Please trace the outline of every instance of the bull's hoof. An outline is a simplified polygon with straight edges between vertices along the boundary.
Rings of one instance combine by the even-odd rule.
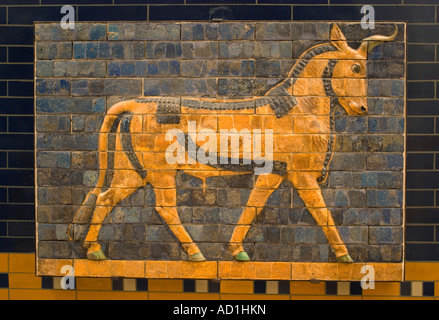
[[[248,255],[245,251],[242,251],[240,252],[234,256],[235,260],[242,262],[246,261],[250,261],[250,257]]]
[[[106,258],[106,257],[103,251],[100,248],[100,250],[92,252],[87,252],[87,259],[94,260],[105,260]]]
[[[206,259],[202,253],[200,252],[189,256],[189,261],[198,262],[206,261]]]
[[[337,257],[337,262],[340,263],[353,263],[353,261],[349,254],[343,256]]]

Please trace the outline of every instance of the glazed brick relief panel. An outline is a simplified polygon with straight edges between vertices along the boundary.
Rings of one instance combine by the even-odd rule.
[[[39,275],[60,275],[61,266],[71,264],[79,276],[110,277],[260,279],[289,279],[358,280],[362,278],[361,268],[366,264],[375,267],[377,280],[401,280],[403,265],[405,114],[405,23],[377,24],[374,30],[363,30],[359,23],[231,22],[207,23],[78,23],[75,30],[64,30],[57,24],[35,24],[35,60],[37,260]]]

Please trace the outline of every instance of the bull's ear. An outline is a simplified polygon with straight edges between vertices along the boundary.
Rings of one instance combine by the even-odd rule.
[[[348,46],[346,39],[344,35],[338,26],[334,24],[331,31],[331,44],[337,48],[338,50],[343,51],[347,50]]]

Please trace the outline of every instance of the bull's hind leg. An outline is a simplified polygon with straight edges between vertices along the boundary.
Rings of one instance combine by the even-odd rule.
[[[149,175],[149,181],[153,186],[156,198],[156,210],[172,232],[180,242],[183,248],[188,255],[190,261],[205,261],[205,258],[198,247],[193,241],[191,237],[181,223],[177,209],[177,194],[175,178],[177,171],[175,170],[165,171],[159,170],[161,171],[152,171]]]
[[[261,175],[256,179],[255,186],[250,195],[245,208],[232,235],[230,242],[230,250],[235,259],[239,261],[246,261],[251,260],[243,248],[242,243],[250,228],[252,223],[257,215],[261,213],[270,195],[276,190],[283,180],[284,177],[274,174],[270,174],[268,175]]]
[[[336,227],[331,214],[327,208],[320,188],[316,178],[312,173],[300,172],[296,172],[289,174],[288,179],[290,179],[306,206],[318,225],[321,227],[328,241],[335,253],[338,262],[349,263],[353,262],[343,241]]]
[[[110,187],[106,191],[101,193],[97,196],[95,209],[91,220],[91,224],[85,239],[84,246],[88,248],[87,253],[87,258],[93,260],[101,260],[106,258],[98,241],[99,232],[106,217],[112,211],[114,207],[141,187],[146,184],[135,171],[121,170],[116,170]],[[129,187],[125,186],[127,181],[131,181]]]

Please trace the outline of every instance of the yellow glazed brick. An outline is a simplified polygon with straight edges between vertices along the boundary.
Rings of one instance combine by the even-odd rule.
[[[77,299],[80,300],[147,300],[149,295],[145,292],[136,292],[114,291],[77,291]]]
[[[9,288],[34,288],[41,289],[41,278],[37,277],[33,274],[16,273],[10,273],[9,276]]]
[[[435,286],[434,293],[435,297],[439,297],[439,282],[435,282]]]
[[[323,282],[317,283],[313,283],[306,281],[292,281],[290,287],[290,291],[292,295],[299,295],[303,294],[312,295],[324,295],[325,293],[325,283]]]
[[[10,289],[10,300],[76,300],[76,290],[47,290],[17,289]]]
[[[367,296],[362,298],[365,300],[434,300],[434,298],[432,297],[412,297],[406,296],[394,297],[383,297],[371,296]]]
[[[405,263],[405,281],[439,281],[439,263],[426,263],[410,262]]]
[[[9,254],[9,272],[35,273],[35,255],[33,254]]]
[[[222,280],[220,286],[220,292],[223,293],[253,293],[253,281],[247,281],[235,280],[237,281],[231,280]]]
[[[362,297],[360,296],[343,296],[323,295],[318,296],[310,295],[305,295],[301,296],[297,295],[299,296],[291,296],[291,300],[362,300]]]
[[[394,282],[375,282],[375,288],[373,289],[363,289],[363,292],[362,290],[364,296],[399,296],[400,294],[400,283]]]
[[[221,294],[221,300],[290,300],[290,296],[288,295],[275,295],[255,294]],[[245,304],[242,305],[245,306]]]
[[[112,290],[112,284],[111,279],[101,278],[103,279],[91,278],[76,278],[76,289],[79,290]]]
[[[9,290],[7,289],[0,289],[0,300],[8,300],[9,298]]]
[[[170,280],[164,279],[148,279],[148,291],[153,292],[153,291],[158,292],[182,292],[183,290],[183,280],[176,280],[168,279]]]
[[[215,293],[174,293],[154,292],[150,292],[149,295],[149,299],[152,300],[219,300],[219,294]]]

